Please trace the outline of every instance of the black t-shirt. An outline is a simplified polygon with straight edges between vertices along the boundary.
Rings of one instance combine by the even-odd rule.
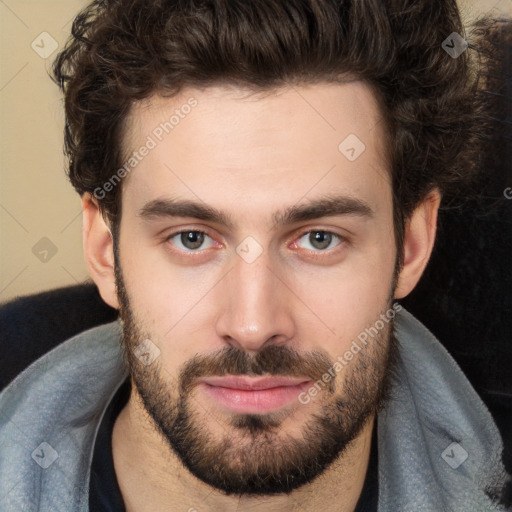
[[[115,420],[128,401],[131,390],[131,382],[129,376],[115,394],[106,410],[97,433],[91,467],[89,506],[89,512],[125,512],[125,508],[115,472],[112,451],[112,433]]]
[[[114,468],[111,439],[114,422],[129,398],[131,389],[131,382],[128,377],[125,382],[121,385],[108,406],[100,425],[95,443],[91,470],[89,508],[90,512],[126,512]],[[378,461],[377,448],[376,421],[373,433],[369,465],[362,493],[357,505],[355,512],[377,512],[378,492],[378,474],[377,465]]]

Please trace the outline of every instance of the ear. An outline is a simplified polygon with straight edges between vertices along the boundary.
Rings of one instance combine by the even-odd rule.
[[[119,309],[115,283],[113,241],[111,232],[102,215],[97,200],[90,193],[86,193],[82,196],[83,216],[82,236],[85,259],[89,273],[97,286],[102,299],[109,305],[115,309]]]
[[[430,192],[421,204],[416,208],[406,226],[404,242],[404,261],[395,292],[395,298],[402,298],[406,296],[414,289],[421,277],[426,267],[431,255],[435,240],[437,228],[437,216],[439,207],[441,200],[441,196],[437,188]]]

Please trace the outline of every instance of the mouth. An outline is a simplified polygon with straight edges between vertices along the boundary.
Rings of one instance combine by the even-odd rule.
[[[251,377],[229,376],[202,378],[197,387],[218,405],[232,412],[251,414],[262,414],[274,411],[283,407],[297,398],[299,394],[310,386],[312,381],[309,377],[295,378],[282,376],[274,377]]]

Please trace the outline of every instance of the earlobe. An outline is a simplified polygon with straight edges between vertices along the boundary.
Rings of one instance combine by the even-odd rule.
[[[96,284],[103,300],[109,305],[114,308],[119,309],[115,283],[113,241],[110,229],[107,225],[101,213],[97,200],[90,193],[85,193],[82,197],[83,217],[82,236],[85,260],[88,268],[89,273]]]
[[[437,229],[437,216],[439,207],[441,200],[441,195],[437,188],[428,194],[424,200],[415,210],[406,226],[403,251],[404,257],[404,261],[402,269],[399,275],[398,283],[395,292],[395,298],[402,298],[408,295],[415,287],[419,281],[428,263],[434,246]]]

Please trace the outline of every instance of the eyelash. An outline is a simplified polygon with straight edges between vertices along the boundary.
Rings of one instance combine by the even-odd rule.
[[[301,239],[306,235],[313,233],[321,233],[331,235],[339,239],[340,243],[331,249],[317,250],[307,250],[307,252],[322,256],[325,253],[329,254],[338,247],[344,243],[348,243],[348,239],[334,232],[326,230],[316,229],[305,231],[298,236],[297,240]],[[163,242],[168,242],[174,238],[178,235],[185,233],[196,233],[208,236],[209,238],[214,239],[206,232],[201,230],[189,229],[185,229],[174,232],[168,235],[164,238]],[[190,254],[198,253],[199,254],[204,251],[199,249],[197,250],[177,250],[181,253]]]

